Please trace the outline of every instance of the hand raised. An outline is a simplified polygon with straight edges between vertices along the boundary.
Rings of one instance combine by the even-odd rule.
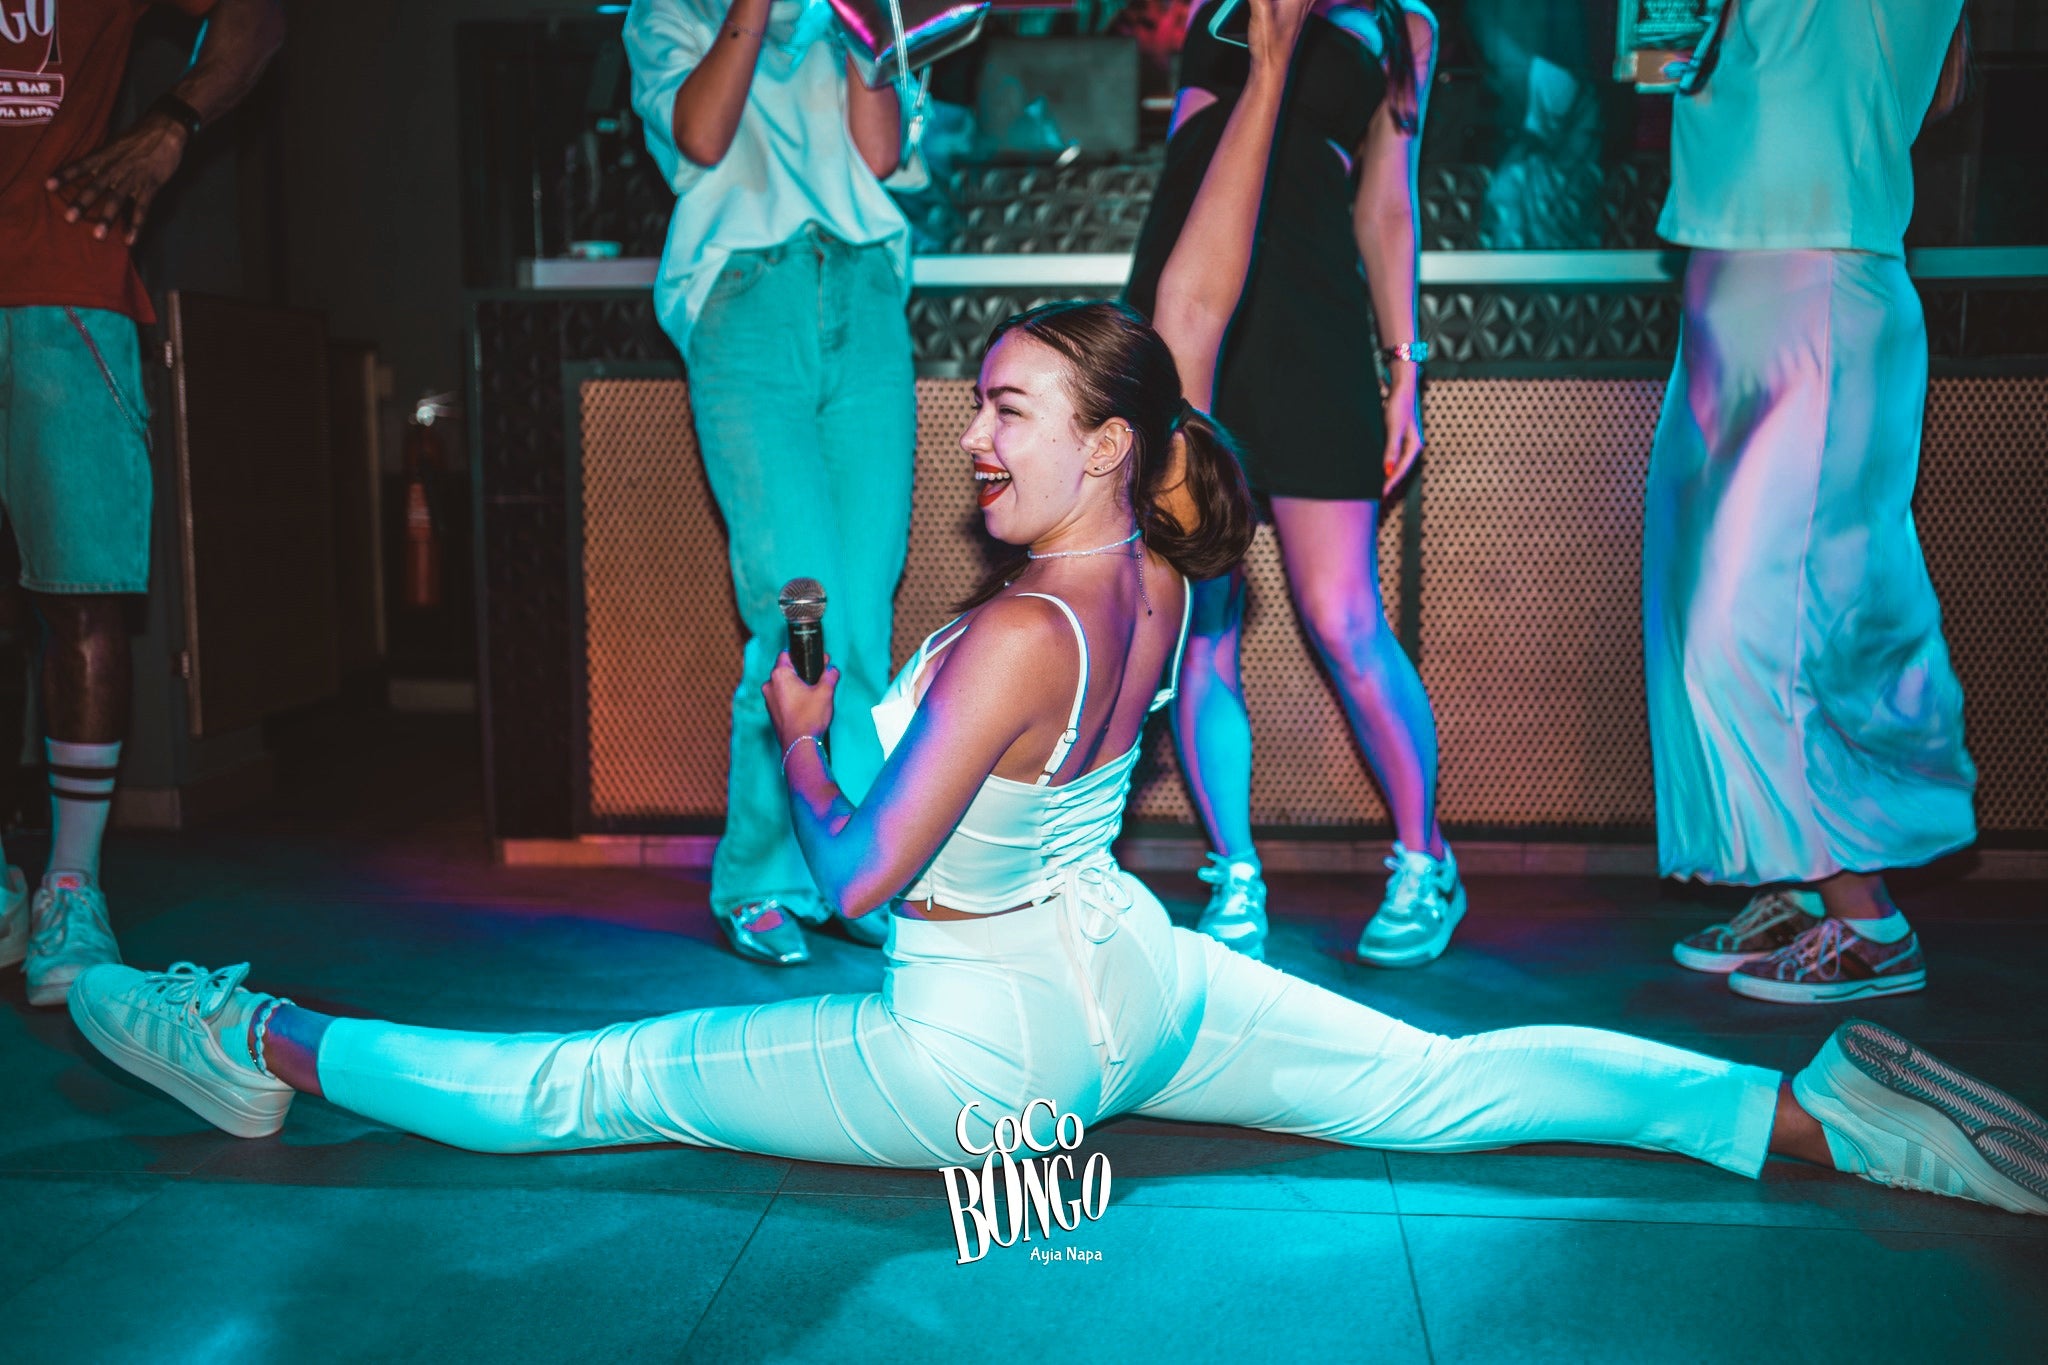
[[[1244,0],[1249,7],[1249,46],[1253,64],[1285,71],[1316,0]]]

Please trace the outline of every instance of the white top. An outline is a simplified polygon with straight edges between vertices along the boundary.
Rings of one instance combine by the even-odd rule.
[[[729,0],[634,0],[624,25],[624,40],[633,75],[632,98],[655,161],[678,197],[653,294],[659,319],[680,350],[727,258],[733,251],[768,248],[789,240],[813,221],[852,245],[892,242],[907,299],[909,272],[909,225],[860,156],[847,124],[845,58],[828,0],[775,0],[744,110],[727,154],[712,167],[699,166],[680,154],[673,140],[673,108],[678,89],[718,37]]]
[[[1698,94],[1676,98],[1672,138],[1673,182],[1658,225],[1658,234],[1679,245],[1717,249],[1847,249],[1899,256],[1914,201],[1909,149],[1927,113],[1963,0],[1736,0],[1717,64]]]

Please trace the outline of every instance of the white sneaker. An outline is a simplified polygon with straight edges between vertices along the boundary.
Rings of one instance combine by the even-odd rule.
[[[1455,859],[1447,845],[1442,860],[1406,848],[1397,842],[1385,864],[1391,873],[1381,908],[1365,927],[1356,951],[1361,961],[1383,967],[1419,966],[1440,957],[1466,910],[1466,894],[1458,876]]]
[[[163,973],[146,973],[121,965],[98,965],[85,970],[70,987],[69,1011],[84,1037],[116,1065],[165,1091],[209,1122],[233,1135],[251,1138],[267,1136],[280,1130],[295,1093],[291,1087],[255,1067],[247,1056],[246,1037],[251,1013],[274,998],[240,988],[249,968],[246,963],[210,972],[189,962],[179,962]]]
[[[1255,960],[1263,960],[1268,928],[1266,909],[1268,895],[1260,864],[1251,860],[1232,860],[1219,853],[1210,853],[1210,866],[1198,869],[1197,877],[1214,888],[1197,925],[1198,932],[1213,938],[1234,951]]]
[[[1792,1082],[1795,1098],[1824,1127],[1837,1168],[1883,1185],[1975,1200],[2015,1212],[2048,1215],[2048,1121],[1999,1089],[1941,1062],[1893,1032],[1868,1021],[1853,1020],[1836,1029],[1815,1058]]]
[[[25,959],[30,933],[30,916],[24,875],[18,868],[6,866],[4,892],[0,892],[0,967],[11,966]]]
[[[110,927],[104,895],[95,884],[74,872],[49,874],[34,894],[31,906],[31,932],[25,965],[28,1001],[37,1006],[62,1005],[75,979],[90,966],[120,963],[119,950]]]

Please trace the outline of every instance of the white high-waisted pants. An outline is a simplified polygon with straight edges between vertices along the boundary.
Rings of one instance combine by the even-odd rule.
[[[1068,880],[1069,894],[1039,907],[973,921],[892,920],[882,992],[696,1010],[569,1035],[465,1033],[345,1019],[332,1024],[318,1051],[318,1075],[329,1100],[376,1120],[464,1148],[500,1152],[539,1151],[666,1140],[825,1162],[931,1168],[966,1163],[954,1130],[964,1104],[979,1103],[965,1131],[978,1147],[989,1142],[994,1120],[1042,1097],[1089,1123],[1121,1113],[1254,1127],[1381,1149],[1462,1151],[1544,1140],[1612,1144],[1674,1151],[1753,1176],[1764,1162],[1780,1076],[1618,1033],[1575,1027],[1524,1027],[1460,1038],[1436,1037],[1172,926],[1156,898],[1131,875],[1110,867]]]

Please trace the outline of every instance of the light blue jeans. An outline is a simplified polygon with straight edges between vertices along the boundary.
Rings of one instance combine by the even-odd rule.
[[[833,771],[848,797],[858,802],[883,762],[869,710],[889,684],[894,591],[905,561],[916,434],[914,379],[902,288],[889,248],[851,246],[813,225],[781,246],[731,255],[694,326],[685,356],[696,429],[712,491],[725,520],[737,606],[749,638],[733,703],[726,827],[714,856],[710,902],[720,911],[773,896],[803,913],[819,906],[819,894],[792,832],[777,743],[760,690],[787,640],[777,596],[787,579],[810,576],[826,587],[826,648],[841,672],[831,736]]]

